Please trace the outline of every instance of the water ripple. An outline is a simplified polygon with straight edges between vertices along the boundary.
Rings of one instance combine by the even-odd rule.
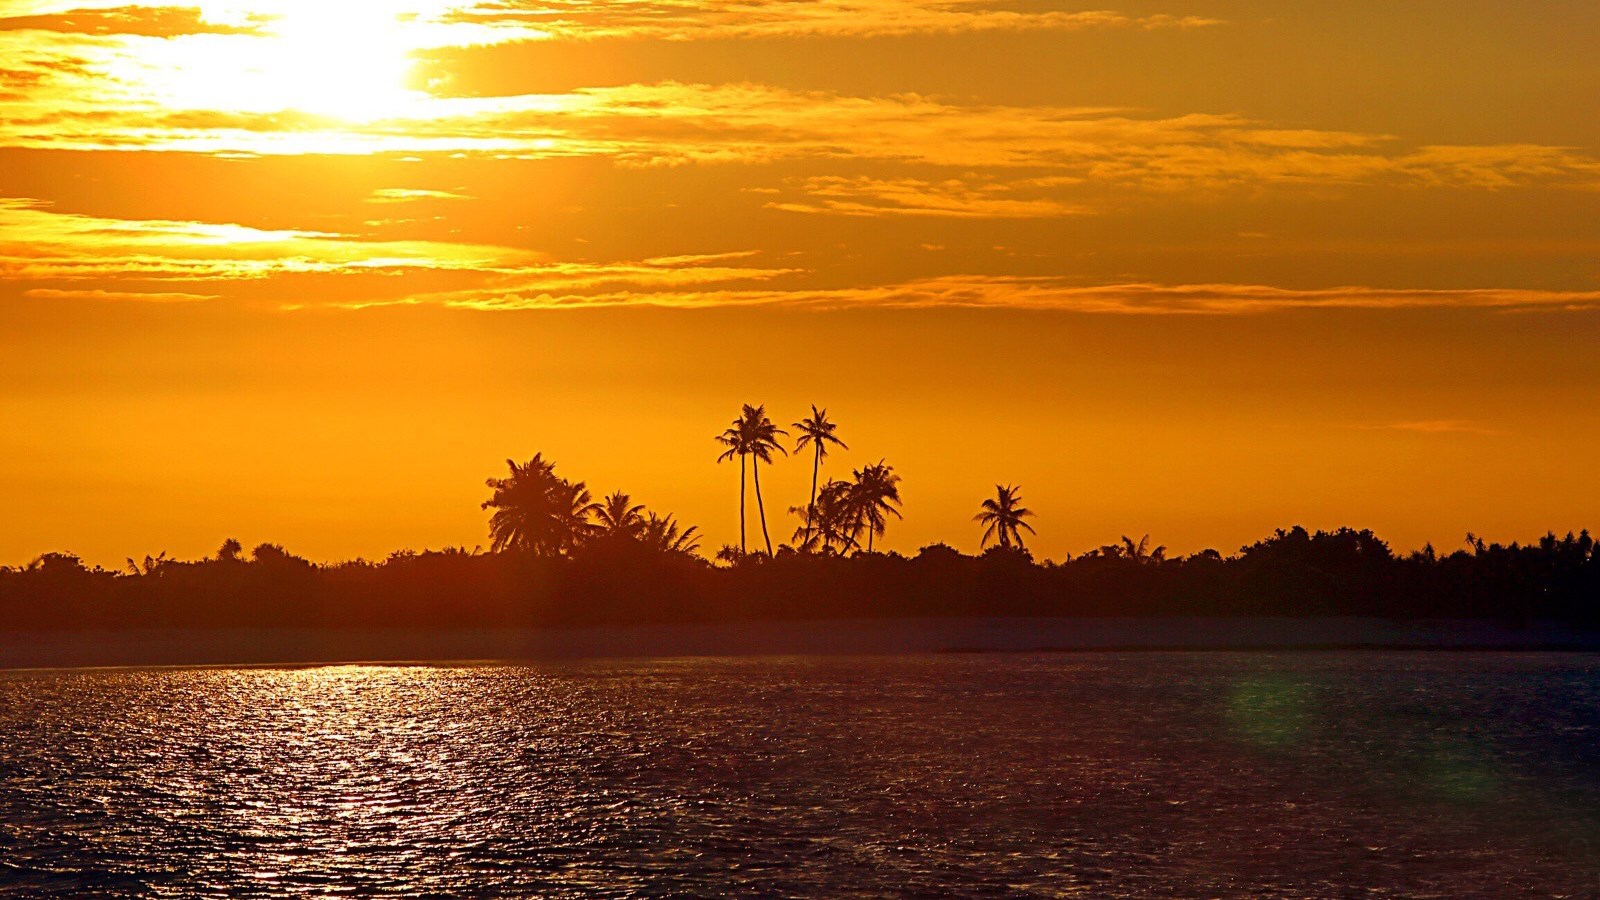
[[[1407,896],[1597,896],[1600,854],[1600,662],[1566,655],[1126,655],[648,661],[547,666],[359,667],[0,673],[0,892],[24,897],[893,896],[1189,896],[1340,897],[1368,891]]]

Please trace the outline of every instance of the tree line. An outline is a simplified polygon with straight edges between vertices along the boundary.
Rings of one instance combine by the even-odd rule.
[[[901,478],[886,461],[863,465],[842,478],[822,477],[831,449],[849,449],[823,408],[795,423],[795,455],[809,454],[813,477],[807,504],[788,507],[798,522],[789,543],[772,544],[760,484],[760,467],[789,452],[763,405],[747,405],[717,438],[719,461],[740,462],[740,543],[702,557],[699,527],[647,508],[620,490],[596,500],[585,482],[568,480],[540,453],[487,480],[490,548],[395,552],[384,560],[315,564],[273,544],[260,544],[247,556],[238,540],[225,541],[214,557],[184,562],[159,553],[116,570],[88,566],[70,553],[49,553],[22,566],[0,567],[0,631],[159,627],[382,626],[481,627],[901,616],[1002,615],[1382,616],[1554,620],[1600,628],[1600,548],[1587,531],[1503,546],[1472,535],[1454,552],[1440,553],[1430,546],[1402,556],[1369,530],[1285,528],[1226,557],[1214,549],[1176,558],[1148,538],[1125,537],[1061,562],[1036,563],[1023,537],[1035,533],[1018,486],[1002,484],[974,515],[984,550],[974,557],[937,542],[910,556],[876,549],[891,521],[902,517]],[[748,551],[746,485],[754,486],[764,552]]]
[[[1428,548],[1399,555],[1369,530],[1285,528],[1226,557],[1214,550],[1175,557],[1129,537],[1062,562],[1036,562],[1025,548],[997,545],[973,556],[935,542],[912,555],[884,552],[823,555],[791,549],[745,555],[722,567],[682,548],[682,529],[674,541],[650,535],[650,517],[631,505],[614,504],[630,536],[594,537],[555,555],[457,548],[392,554],[384,560],[316,564],[269,543],[247,554],[232,540],[211,557],[193,561],[150,556],[120,571],[88,566],[70,554],[50,553],[22,566],[0,567],[0,631],[206,627],[501,627],[927,616],[1337,616],[1492,619],[1515,623],[1546,619],[1600,629],[1600,548],[1587,532],[1506,545],[1474,538],[1448,554]],[[657,516],[655,532],[671,531]]]

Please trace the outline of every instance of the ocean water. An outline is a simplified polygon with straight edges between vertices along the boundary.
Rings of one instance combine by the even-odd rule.
[[[1600,657],[1579,654],[1287,653],[1010,654],[660,660],[513,666],[47,671],[0,673],[0,895],[23,897],[576,897],[581,896],[1600,897]]]

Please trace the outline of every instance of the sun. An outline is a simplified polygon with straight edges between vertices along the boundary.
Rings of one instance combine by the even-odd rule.
[[[155,59],[146,59],[150,69],[145,80],[158,104],[172,108],[247,113],[297,112],[357,123],[404,116],[426,99],[426,95],[407,86],[416,47],[409,42],[405,18],[389,0],[281,0],[248,4],[241,16],[241,4],[222,4],[202,10],[208,20],[251,26],[248,35],[199,35],[166,44]]]

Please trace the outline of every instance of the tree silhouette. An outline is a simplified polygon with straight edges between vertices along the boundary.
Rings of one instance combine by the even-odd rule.
[[[569,551],[595,530],[589,518],[599,510],[583,482],[570,482],[554,474],[554,465],[537,454],[524,465],[508,459],[509,477],[488,479],[485,484],[495,492],[481,507],[495,510],[490,520],[491,548],[495,553],[508,550],[531,553],[538,556],[555,556]]]
[[[131,557],[125,558],[130,575],[143,575],[148,576],[156,574],[165,566],[176,561],[169,558],[166,551],[161,551],[158,556],[145,555],[142,565]]]
[[[1137,541],[1124,534],[1119,541],[1104,545],[1087,552],[1085,556],[1089,558],[1124,559],[1137,564],[1148,565],[1157,565],[1165,561],[1167,548],[1163,545],[1150,548],[1150,536],[1146,534]]]
[[[630,539],[638,537],[643,531],[646,521],[644,517],[645,507],[641,504],[633,504],[629,495],[620,491],[608,495],[596,508],[595,515],[596,536],[620,539]]]
[[[1030,533],[1037,533],[1024,519],[1036,515],[1031,511],[1021,506],[1020,486],[996,485],[996,498],[987,499],[982,502],[980,513],[973,519],[986,526],[979,546],[987,546],[992,537],[997,537],[999,546],[1003,548],[1016,547],[1023,550],[1024,546],[1020,529],[1025,529]]]
[[[813,476],[809,503],[814,506],[817,500],[818,484],[821,463],[828,453],[828,444],[833,444],[843,449],[849,448],[836,434],[837,425],[827,419],[826,410],[811,404],[812,415],[792,425],[800,434],[796,444],[795,453],[799,453],[809,444],[814,447]],[[802,540],[802,547],[809,542],[810,515],[806,515],[805,533]]]
[[[718,463],[737,457],[740,463],[740,491],[739,502],[740,544],[738,550],[741,556],[747,553],[746,526],[746,489],[745,458],[747,454],[742,434],[738,426],[739,419],[732,425],[714,439],[727,449],[716,458]]]
[[[795,531],[794,538],[802,552],[826,555],[845,552],[859,544],[856,536],[862,528],[863,519],[852,495],[853,485],[848,482],[833,480],[822,485],[814,502],[807,507],[791,507],[790,512],[801,517],[803,525]],[[833,549],[837,542],[838,550]]]
[[[1140,564],[1159,564],[1165,560],[1166,546],[1162,545],[1150,548],[1150,535],[1146,534],[1136,543],[1125,534],[1122,538],[1123,545],[1126,556],[1133,561]]]
[[[787,455],[787,451],[777,441],[778,436],[787,435],[787,431],[776,427],[767,415],[763,405],[744,404],[740,417],[735,419],[730,427],[717,437],[718,442],[729,448],[717,458],[719,462],[737,455],[741,461],[741,552],[745,552],[744,457],[749,456],[752,460],[751,465],[760,518],[768,556],[774,554],[764,515],[764,504],[759,481],[759,467],[762,462],[771,463],[773,450]]]
[[[662,518],[654,513],[649,513],[640,530],[640,538],[647,547],[662,553],[692,555],[698,550],[700,543],[697,526],[682,528],[671,513]]]
[[[855,480],[850,489],[851,503],[867,534],[867,551],[872,552],[874,535],[883,535],[887,526],[887,514],[893,514],[897,519],[902,517],[897,507],[901,502],[898,486],[902,478],[893,472],[893,468],[881,460],[876,464],[868,465],[852,473]]]
[[[727,429],[717,436],[717,443],[727,447],[717,459],[718,463],[724,463],[738,455],[739,461],[739,557],[750,552],[744,539],[744,483],[747,479],[744,475],[744,459],[749,453],[744,435],[739,426],[742,420],[734,420]]]

